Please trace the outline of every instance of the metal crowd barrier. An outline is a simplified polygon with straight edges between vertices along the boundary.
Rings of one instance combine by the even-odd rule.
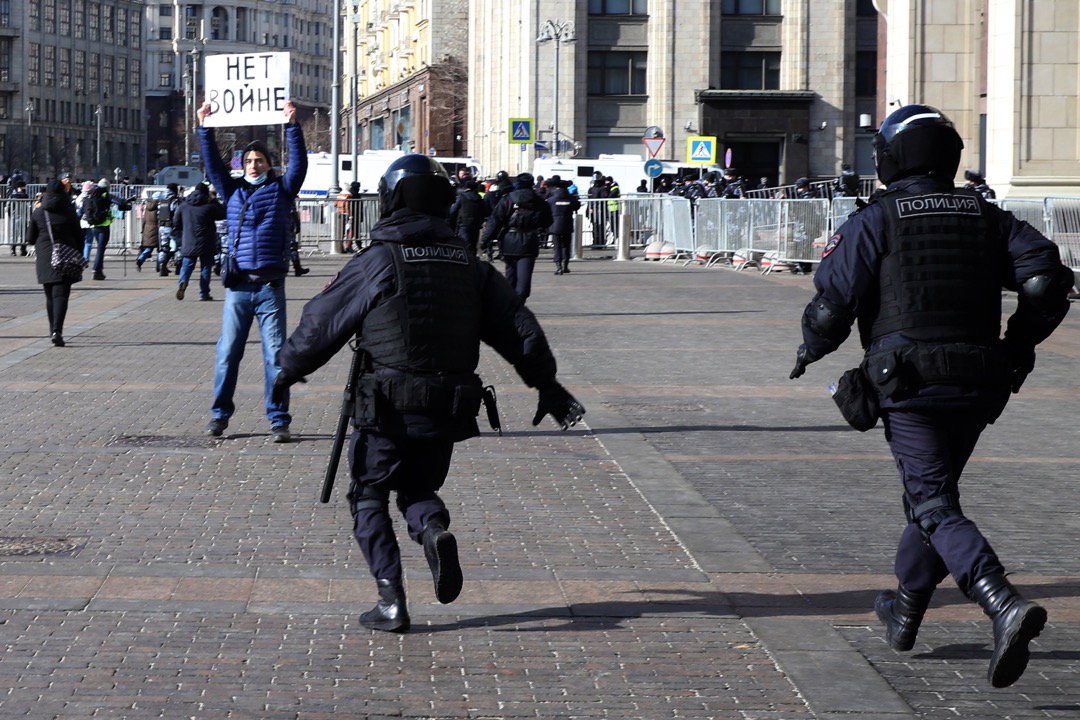
[[[659,243],[666,249],[662,259],[678,259],[710,265],[723,263],[739,269],[753,265],[763,272],[778,270],[807,271],[819,261],[826,241],[855,209],[855,198],[837,198],[830,200],[757,199],[731,200],[708,198],[693,203],[685,198],[667,195],[630,194],[618,199],[582,200],[580,229],[583,245],[616,246],[621,232],[627,232],[631,246],[644,247]],[[343,214],[338,215],[337,199],[307,199],[299,201],[301,251],[310,254],[331,252],[331,226],[336,226],[339,240],[351,240],[356,251],[370,243],[370,229],[379,217],[378,196],[368,195],[344,201]],[[1035,228],[1059,245],[1063,261],[1080,274],[1080,197],[1052,197],[1041,199],[1006,199],[998,204]],[[32,209],[32,199],[1,198],[0,203],[0,255],[23,242]],[[113,219],[109,250],[115,254],[137,251],[141,243],[145,198],[132,199],[132,208]]]

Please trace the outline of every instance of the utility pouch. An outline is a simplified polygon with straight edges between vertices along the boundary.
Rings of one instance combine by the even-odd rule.
[[[880,409],[878,392],[868,378],[862,366],[845,371],[838,382],[833,398],[846,421],[855,429],[862,433],[875,427],[880,416]]]
[[[901,349],[891,349],[869,355],[860,367],[864,369],[865,375],[873,386],[884,396],[895,399],[908,389],[909,383],[905,376],[904,358]]]
[[[454,420],[469,420],[474,419],[478,416],[484,393],[478,381],[477,384],[458,385],[454,388],[451,415]]]
[[[375,425],[378,415],[378,403],[379,387],[377,379],[372,375],[363,375],[357,380],[355,389],[353,411],[353,419],[359,427],[370,427]]]

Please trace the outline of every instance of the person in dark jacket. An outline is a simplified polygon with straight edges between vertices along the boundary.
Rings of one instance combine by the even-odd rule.
[[[513,289],[494,267],[466,251],[446,220],[454,194],[445,170],[432,157],[410,154],[392,162],[379,183],[381,217],[370,231],[371,245],[348,261],[334,279],[305,306],[299,324],[283,346],[279,359],[281,374],[274,385],[282,391],[327,363],[346,344],[354,341],[361,374],[352,379],[356,388],[349,453],[351,484],[348,498],[354,521],[354,534],[378,588],[379,602],[359,619],[364,628],[403,633],[411,627],[403,581],[402,558],[388,508],[393,491],[412,540],[423,546],[439,603],[453,603],[462,589],[463,577],[448,509],[438,494],[448,475],[454,444],[479,434],[476,418],[483,400],[495,401],[476,374],[482,341],[497,351],[540,396],[533,426],[549,414],[564,430],[579,421],[586,410],[556,380],[556,363],[540,325]]]
[[[225,208],[219,201],[210,199],[209,189],[205,183],[198,183],[176,209],[173,220],[174,231],[180,235],[180,253],[182,258],[176,294],[177,300],[183,300],[196,262],[200,263],[200,275],[199,284],[201,301],[212,301],[210,285],[214,260],[218,247],[216,221],[227,218]]]
[[[230,278],[230,286],[225,289],[222,332],[217,345],[213,400],[207,434],[221,436],[235,410],[234,395],[241,361],[252,321],[258,319],[263,355],[265,409],[275,443],[289,442],[291,436],[288,392],[273,398],[273,383],[280,370],[276,358],[287,331],[285,285],[290,265],[290,246],[293,237],[291,215],[307,171],[307,154],[300,125],[296,121],[296,109],[292,102],[285,102],[283,111],[286,121],[284,133],[288,152],[288,165],[285,174],[279,177],[274,171],[271,157],[265,144],[255,140],[242,150],[243,177],[232,178],[218,149],[213,129],[202,125],[213,109],[205,102],[198,111],[200,143],[208,177],[226,205],[229,233],[226,252],[234,256],[239,277]]]
[[[953,187],[963,144],[950,119],[933,107],[912,104],[888,115],[872,141],[878,177],[887,187],[842,225],[826,244],[814,282],[817,292],[803,314],[801,344],[791,378],[802,376],[806,366],[840,347],[856,321],[865,356],[862,366],[844,376],[836,391],[839,406],[856,429],[867,430],[880,418],[904,486],[903,502],[908,524],[900,538],[895,558],[898,589],[881,592],[874,606],[893,650],[910,651],[935,588],[950,574],[965,595],[978,603],[992,620],[994,641],[987,677],[993,687],[1006,687],[1020,678],[1029,660],[1028,643],[1041,632],[1047,618],[1045,609],[1023,597],[1006,578],[1001,560],[960,504],[959,479],[983,429],[997,418],[1034,366],[1035,347],[1051,334],[1068,312],[1072,273],[1062,262],[1056,246],[1028,224],[989,203],[975,191]],[[1002,288],[1018,294],[1016,310],[1001,336]]]
[[[9,196],[12,199],[23,199],[28,200],[29,196],[27,188],[27,183],[23,180],[19,180],[14,183],[14,188]],[[18,249],[18,254],[22,256],[27,256],[27,250],[26,244],[13,243],[11,247],[11,255],[14,256],[17,254],[16,250]]]
[[[528,173],[520,173],[515,180],[515,189],[499,203],[485,227],[483,245],[488,248],[498,239],[505,265],[505,273],[508,280],[522,298],[527,299],[531,292],[531,281],[536,259],[539,254],[540,236],[552,223],[551,208],[533,189],[533,176]]]
[[[63,330],[72,284],[79,280],[67,280],[52,266],[53,242],[71,247],[81,257],[85,235],[79,223],[79,219],[66,189],[59,180],[52,180],[47,185],[41,200],[41,205],[32,212],[24,240],[27,245],[35,246],[36,253],[35,265],[37,280],[43,287],[46,299],[46,308],[52,344],[59,347],[64,347]]]
[[[477,255],[480,233],[488,214],[488,207],[477,191],[478,183],[470,177],[460,178],[457,193],[449,214],[449,224],[454,228],[457,235],[470,250],[473,255]]]
[[[581,205],[580,201],[576,196],[571,196],[566,189],[566,185],[559,176],[555,175],[548,180],[550,192],[547,202],[550,208],[552,216],[552,223],[548,229],[548,233],[553,237],[554,251],[555,275],[570,273],[569,264],[571,253],[571,242],[574,231],[574,218]]]
[[[487,206],[486,214],[488,219],[492,216],[499,203],[514,190],[514,184],[506,170],[499,170],[494,179],[489,185],[483,199]],[[494,242],[499,239],[495,237],[491,244],[481,243],[481,251],[485,253],[489,262],[502,258],[501,248],[496,256]],[[481,237],[487,237],[486,230]]]
[[[136,270],[141,272],[143,264],[158,250],[159,240],[159,223],[157,211],[160,202],[156,194],[147,200],[143,207],[143,212],[140,248],[136,258]]]

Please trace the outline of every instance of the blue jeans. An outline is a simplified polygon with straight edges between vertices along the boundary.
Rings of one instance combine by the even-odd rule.
[[[271,401],[272,386],[280,370],[276,358],[286,336],[286,313],[285,280],[281,279],[270,283],[243,283],[235,289],[226,289],[223,311],[222,330],[217,346],[214,385],[214,398],[211,410],[214,419],[229,419],[235,411],[233,397],[236,388],[240,364],[253,319],[258,319],[263,354],[264,372],[264,395],[266,414],[272,427],[291,425],[287,392],[284,403],[278,404]]]
[[[103,270],[103,262],[105,253],[105,249],[110,237],[110,230],[109,226],[96,226],[88,229],[84,243],[84,258],[90,263],[90,254],[95,238],[97,242],[97,249],[95,257],[92,263],[92,269],[94,273],[101,273]]]
[[[179,285],[186,286],[190,280],[196,261],[200,263],[200,276],[199,281],[200,293],[200,297],[210,297],[210,285],[212,273],[213,256],[207,257],[193,257],[183,256],[178,281]]]

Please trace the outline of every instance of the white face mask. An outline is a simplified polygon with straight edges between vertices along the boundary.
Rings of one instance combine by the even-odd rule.
[[[254,178],[247,178],[248,182],[254,185],[260,185],[265,182],[268,176],[268,172],[266,172]]]

